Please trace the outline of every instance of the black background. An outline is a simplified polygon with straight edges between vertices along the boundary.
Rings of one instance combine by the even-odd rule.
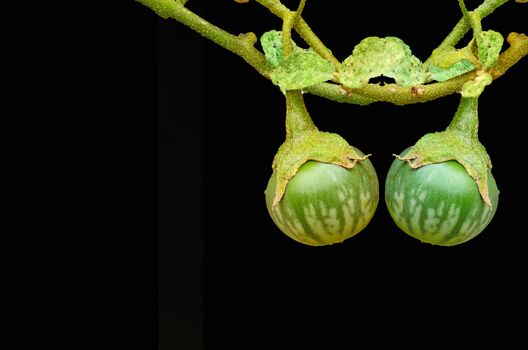
[[[423,244],[400,231],[390,219],[383,200],[384,179],[394,154],[415,143],[425,133],[444,130],[456,109],[460,97],[455,94],[427,103],[400,107],[381,102],[364,107],[337,103],[305,94],[306,105],[320,130],[336,132],[364,152],[370,154],[380,180],[381,200],[373,220],[361,233],[339,245],[315,248],[298,244],[276,229],[266,210],[263,193],[270,175],[273,156],[284,139],[284,98],[278,89],[235,55],[215,45],[175,21],[158,19],[159,113],[159,318],[161,349],[198,349],[204,338],[206,349],[253,348],[252,343],[271,346],[290,341],[325,339],[330,342],[354,343],[369,330],[390,330],[403,323],[408,331],[392,340],[408,340],[418,329],[435,334],[435,319],[448,317],[450,334],[459,334],[475,316],[488,326],[504,323],[510,312],[519,313],[526,307],[526,288],[523,280],[528,260],[525,253],[526,233],[523,224],[524,173],[516,164],[524,161],[524,133],[518,122],[527,116],[522,85],[526,78],[526,58],[487,88],[480,99],[480,139],[493,160],[493,173],[501,193],[497,214],[486,230],[468,243],[448,248]],[[308,2],[303,16],[340,61],[349,55],[354,45],[367,36],[396,36],[404,40],[423,61],[461,17],[456,1],[439,3],[381,1],[362,2],[361,7],[339,8],[345,2]],[[265,31],[280,28],[280,21],[257,3],[238,4],[233,1],[190,1],[187,6],[213,23],[235,34],[252,31],[259,36]],[[509,2],[483,21],[484,29],[494,29],[505,35],[512,31],[527,32],[525,5]],[[151,26],[155,15],[138,4],[136,11],[141,25]],[[477,1],[466,1],[469,8],[475,7]],[[285,1],[294,8],[296,1]]]

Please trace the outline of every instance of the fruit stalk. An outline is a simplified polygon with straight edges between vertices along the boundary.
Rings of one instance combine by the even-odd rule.
[[[462,133],[466,136],[472,139],[478,139],[478,126],[479,122],[478,117],[478,97],[462,97],[457,110],[451,122],[447,128],[448,131],[457,131]]]
[[[305,132],[318,130],[313,122],[305,105],[301,90],[292,90],[286,92],[286,103],[287,107],[286,116],[286,139],[292,139]]]

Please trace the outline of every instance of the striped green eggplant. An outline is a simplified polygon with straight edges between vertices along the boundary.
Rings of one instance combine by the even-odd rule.
[[[399,228],[409,235],[423,242],[443,246],[451,246],[463,243],[472,239],[482,232],[491,221],[497,209],[499,193],[496,183],[490,171],[488,178],[488,184],[491,206],[485,203],[480,194],[476,183],[461,164],[453,160],[427,165],[414,169],[405,160],[395,159],[390,167],[385,184],[385,201],[392,218]],[[402,158],[406,153],[407,149],[401,154]]]
[[[313,161],[308,161],[300,167],[294,177],[288,182],[285,194],[277,205],[272,206],[276,185],[276,172],[271,176],[265,193],[268,212],[276,225],[289,237],[301,243],[313,246],[322,246],[341,242],[353,236],[365,228],[373,216],[379,202],[379,185],[377,176],[374,168],[369,160],[365,159],[357,162],[353,168],[347,169],[338,165]]]

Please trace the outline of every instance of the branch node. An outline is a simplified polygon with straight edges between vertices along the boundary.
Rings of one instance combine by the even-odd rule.
[[[258,39],[254,32],[250,32],[246,33],[242,33],[237,36],[246,44],[252,46],[256,43]]]
[[[413,97],[420,96],[424,94],[425,90],[423,87],[417,86],[413,86],[411,89],[411,93]]]

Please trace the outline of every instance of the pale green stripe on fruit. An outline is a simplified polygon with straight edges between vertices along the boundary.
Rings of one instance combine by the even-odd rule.
[[[372,201],[370,201],[371,195],[369,192],[365,192],[360,194],[360,206],[362,213],[366,216],[368,215],[371,209],[372,203]]]
[[[423,231],[420,226],[420,221],[421,217],[422,207],[423,206],[419,205],[415,207],[413,211],[410,211],[411,216],[410,223],[410,228],[412,233],[417,234],[423,234]],[[411,199],[411,203],[413,200],[415,199]]]
[[[344,221],[343,229],[341,233],[343,235],[347,233],[348,232],[353,232],[354,225],[355,223],[355,219],[352,213],[351,207],[347,205],[343,205],[342,208],[343,215]]]
[[[334,234],[338,234],[339,232],[340,224],[338,219],[337,218],[337,209],[335,208],[331,208],[328,213],[327,217],[323,219],[327,229],[329,233]]]
[[[449,209],[447,214],[447,218],[443,220],[438,233],[439,234],[443,236],[448,234],[452,232],[454,229],[459,219],[461,208],[459,207],[455,207],[455,204],[452,204]]]
[[[401,228],[405,231],[410,231],[405,218],[403,215],[404,205],[405,196],[403,192],[395,192],[393,197],[392,206],[394,215],[396,216],[399,222],[402,227]]]
[[[467,232],[469,233],[465,236],[471,236],[473,232],[480,228],[481,221],[477,218],[475,217],[477,212],[477,207],[475,207],[464,221],[462,224],[460,231],[463,232]],[[486,216],[486,212],[484,209],[483,213],[484,217]]]
[[[304,216],[309,227],[311,232],[319,232],[317,233],[323,232],[323,223],[317,219],[316,214],[315,208],[313,204],[309,204],[309,206],[304,208]]]
[[[427,217],[424,222],[424,228],[425,232],[437,232],[438,226],[441,221],[441,217],[440,219],[436,214],[437,212],[435,209],[431,208],[427,208]]]
[[[276,206],[273,210],[273,211],[276,215],[275,216],[276,221],[280,224],[283,225],[283,218],[280,206]]]

